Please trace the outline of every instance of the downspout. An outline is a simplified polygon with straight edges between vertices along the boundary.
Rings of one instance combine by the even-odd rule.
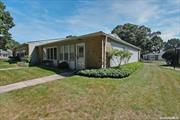
[[[102,52],[101,50],[102,54],[102,58],[101,63],[102,61],[101,66],[101,68],[104,68],[104,40],[102,38],[101,48],[102,46]]]
[[[106,68],[106,63],[107,63],[106,59],[106,55],[107,43],[107,34],[105,38],[104,53],[104,68]]]

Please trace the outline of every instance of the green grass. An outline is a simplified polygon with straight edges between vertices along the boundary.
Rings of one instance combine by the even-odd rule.
[[[18,67],[17,64],[8,64],[10,63],[6,60],[1,60],[0,58],[0,69],[7,68]]]
[[[159,117],[169,116],[169,117],[173,116],[180,117],[180,75],[179,71],[164,69],[156,64],[154,63],[146,63],[143,67],[135,72],[129,77],[122,79],[98,78],[92,78],[76,76],[69,77],[58,81],[50,82],[45,84],[39,85],[32,87],[14,91],[0,95],[0,119],[16,119],[20,120],[29,119],[42,119],[40,118],[49,119],[93,119],[99,120],[106,119],[115,119],[119,120],[120,119],[150,119],[152,120],[159,119]]]
[[[24,68],[13,70],[6,70],[0,71],[0,86],[1,86],[13,83],[22,81],[27,80],[28,80],[41,77],[50,75],[54,74],[59,70],[48,69],[37,67],[26,67],[28,68]]]
[[[26,67],[18,69],[6,70],[0,70],[0,86],[1,86],[13,83],[22,81],[27,80],[28,80],[41,77],[51,75],[56,73],[61,71],[60,70],[56,68],[48,68],[46,67],[38,66],[36,67]],[[10,64],[6,61],[4,60],[0,60],[0,69],[9,68],[14,68],[19,66],[16,64]]]

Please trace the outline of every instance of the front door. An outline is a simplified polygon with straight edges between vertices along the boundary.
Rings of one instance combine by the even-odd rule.
[[[76,68],[79,69],[84,69],[85,67],[85,43],[78,43],[80,44],[76,44],[76,54],[77,58],[76,63]]]

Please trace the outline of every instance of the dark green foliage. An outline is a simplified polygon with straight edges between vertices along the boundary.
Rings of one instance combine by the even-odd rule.
[[[121,39],[126,41],[132,44],[141,48],[142,50],[141,49],[142,54],[151,52],[156,51],[160,51],[160,50],[163,46],[163,41],[161,37],[159,35],[162,33],[158,31],[156,32],[152,32],[151,29],[145,26],[144,25],[140,26],[134,24],[126,23],[128,24],[120,25],[116,26],[112,31],[112,33],[114,33],[118,35]]]
[[[13,19],[8,11],[6,11],[6,8],[4,4],[0,1],[0,49],[11,49],[17,45],[18,43],[12,40],[11,34],[9,32],[10,29],[16,25],[13,23]]]
[[[177,63],[177,53],[175,53],[175,49],[170,49],[166,51],[162,56],[163,59],[165,59],[167,64],[171,64],[172,65]]]
[[[165,50],[172,49],[176,47],[180,47],[180,39],[174,38],[171,39],[164,43],[165,45],[164,46]]]
[[[95,77],[104,78],[108,77],[111,78],[122,78],[127,77],[135,71],[142,66],[142,63],[136,62],[138,63],[133,63],[122,65],[122,67],[111,68],[103,69],[96,69],[86,70],[82,70],[77,73],[79,75],[91,77]]]
[[[12,39],[8,39],[10,40],[7,40],[7,42],[5,46],[6,49],[12,49],[18,46],[20,44],[18,42]]]

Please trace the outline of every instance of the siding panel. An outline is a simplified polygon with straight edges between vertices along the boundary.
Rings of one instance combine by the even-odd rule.
[[[133,48],[126,45],[125,45],[115,42],[109,40],[108,43],[108,47],[109,49],[111,45],[111,48],[121,50],[127,50],[132,53],[132,55],[128,62],[128,63],[137,62],[139,59],[139,51],[138,50]],[[110,61],[110,67],[113,67],[118,66],[119,61],[118,60],[116,57],[113,57]],[[125,60],[124,62],[123,60],[121,64],[125,64]]]

